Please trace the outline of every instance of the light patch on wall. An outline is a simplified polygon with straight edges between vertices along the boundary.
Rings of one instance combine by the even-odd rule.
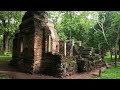
[[[55,35],[52,29],[51,30],[51,35],[54,39],[55,37]]]

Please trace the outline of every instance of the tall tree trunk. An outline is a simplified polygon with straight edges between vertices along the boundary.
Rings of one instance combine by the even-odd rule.
[[[120,27],[120,24],[118,28],[118,33],[115,46],[115,68],[117,65],[117,45],[119,48],[119,59],[120,57],[120,38],[119,40],[120,36],[120,29],[119,31]]]
[[[111,62],[113,60],[112,56],[113,54],[111,50],[110,52],[110,56]]]
[[[9,44],[8,46],[9,42],[8,44],[9,38],[9,32],[4,31],[3,36],[3,54],[4,54],[8,52],[8,50]]]
[[[119,52],[119,62],[120,60],[120,38],[118,42]]]
[[[110,53],[110,59],[112,62],[112,49],[110,44],[109,44],[105,34],[104,29],[102,29],[102,33],[107,45],[108,45],[108,46]]]
[[[112,62],[113,60],[113,56],[112,58],[113,54],[112,44],[110,44],[111,51],[110,52],[110,56]],[[110,43],[111,43],[111,42],[110,41]]]
[[[103,27],[103,23],[98,23],[99,27],[100,25],[101,30],[98,30],[103,34],[104,40],[105,38],[106,43],[108,46],[110,53],[110,58],[112,62],[112,50],[111,46],[108,42],[108,40],[106,36],[105,31]],[[104,16],[104,20],[105,22],[105,18]]]
[[[98,22],[98,24],[101,29],[102,30],[98,30],[103,34],[104,40],[105,38],[106,43],[108,46],[110,53],[110,58],[112,62],[112,48],[110,44],[109,45],[108,40],[105,33],[104,27],[103,23],[104,25],[105,20],[105,16],[103,16],[103,22],[101,23]]]
[[[119,34],[118,34],[115,45],[115,68],[117,65],[117,48],[119,41]]]
[[[117,44],[116,42],[115,49],[115,67],[117,67]],[[117,43],[117,40],[116,41]]]

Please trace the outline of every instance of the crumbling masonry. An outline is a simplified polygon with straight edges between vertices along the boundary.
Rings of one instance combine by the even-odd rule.
[[[65,68],[66,69],[71,72],[75,71],[74,69],[76,68],[74,64],[77,64],[73,61],[75,60],[71,57],[70,58],[64,57],[64,58],[60,55],[58,55],[60,49],[59,48],[59,37],[56,30],[54,29],[54,25],[47,17],[47,13],[44,11],[27,11],[22,19],[22,22],[19,27],[20,29],[20,31],[19,32],[15,34],[15,37],[13,41],[13,54],[12,59],[9,64],[19,67],[22,71],[27,72],[36,73],[40,73],[54,76],[59,77],[63,76],[66,72]],[[67,59],[69,63],[66,63],[66,61]],[[70,67],[70,65],[72,65],[73,68]],[[70,63],[71,61],[73,63],[71,64]],[[68,65],[69,67],[67,67]],[[70,68],[70,71],[69,69]]]
[[[80,66],[81,68],[81,65],[77,65],[77,60],[75,56],[76,55],[80,56],[80,53],[76,52],[74,45],[74,40],[62,41],[59,40],[59,37],[53,23],[49,20],[47,16],[47,12],[43,11],[27,11],[23,17],[22,20],[22,22],[19,27],[20,30],[15,35],[13,42],[13,50],[12,59],[10,62],[10,64],[17,67],[21,70],[25,72],[32,73],[38,73],[50,75],[57,77],[62,77],[76,73],[78,71],[78,67],[76,66]],[[81,61],[81,58],[78,57],[78,61]],[[81,46],[81,44],[79,41],[79,46]]]
[[[38,72],[41,70],[39,70],[41,66],[42,58],[44,56],[45,52],[45,30],[47,27],[47,21],[48,23],[47,17],[47,13],[43,11],[28,11],[28,13],[27,11],[22,19],[22,22],[20,26],[19,25],[20,30],[15,36],[14,40],[13,41],[13,58],[11,62],[11,64],[16,65],[22,65],[23,70],[28,71]]]

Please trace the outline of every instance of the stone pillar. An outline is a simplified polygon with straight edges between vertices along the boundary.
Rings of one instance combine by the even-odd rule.
[[[18,65],[18,63],[20,60],[20,53],[21,55],[20,48],[20,33],[16,33],[15,36],[15,38],[13,40],[13,46],[12,59],[10,62],[11,65]]]
[[[66,56],[66,41],[64,41],[64,56]]]
[[[45,47],[45,53],[49,52],[48,51],[48,38],[46,36]]]
[[[59,54],[64,55],[64,41],[61,41],[60,39],[59,44]]]
[[[42,58],[42,51],[43,45],[42,47],[43,41],[42,43],[43,39],[43,32],[41,31],[37,31],[39,32],[35,32],[34,45],[34,72],[39,72],[40,67]]]
[[[48,43],[48,52],[50,52],[52,51],[51,48],[52,50],[51,45],[52,39],[51,41],[51,36],[49,34],[48,38],[49,36]]]
[[[70,51],[70,56],[73,56],[73,52],[74,40],[72,40],[72,43]]]
[[[23,39],[23,63],[22,63],[24,67],[25,68],[23,68],[25,72],[29,72],[33,70],[34,56],[34,33],[25,33],[24,31]],[[31,30],[33,29],[32,27]],[[24,28],[22,29],[24,30]],[[29,29],[30,29],[30,28],[29,27]]]
[[[45,37],[44,33],[46,32],[44,32],[47,21],[47,13],[44,11],[28,11],[28,13],[27,11],[22,19],[22,22],[20,26],[20,31],[23,32],[23,64],[25,68],[25,71],[29,72],[33,71],[32,72],[38,73],[40,70],[42,59],[45,52],[45,42],[44,38],[45,40],[44,36]]]
[[[20,47],[21,49],[20,51],[22,54],[23,50],[23,38],[21,36],[20,43]]]

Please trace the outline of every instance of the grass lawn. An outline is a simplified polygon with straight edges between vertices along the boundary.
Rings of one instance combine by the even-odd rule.
[[[115,67],[113,66],[110,68],[105,70],[100,77],[92,78],[89,79],[120,79],[120,66]],[[110,56],[108,52],[105,57],[105,61],[109,63],[112,62],[110,60]],[[114,62],[114,57],[115,57],[113,54],[113,60]]]

